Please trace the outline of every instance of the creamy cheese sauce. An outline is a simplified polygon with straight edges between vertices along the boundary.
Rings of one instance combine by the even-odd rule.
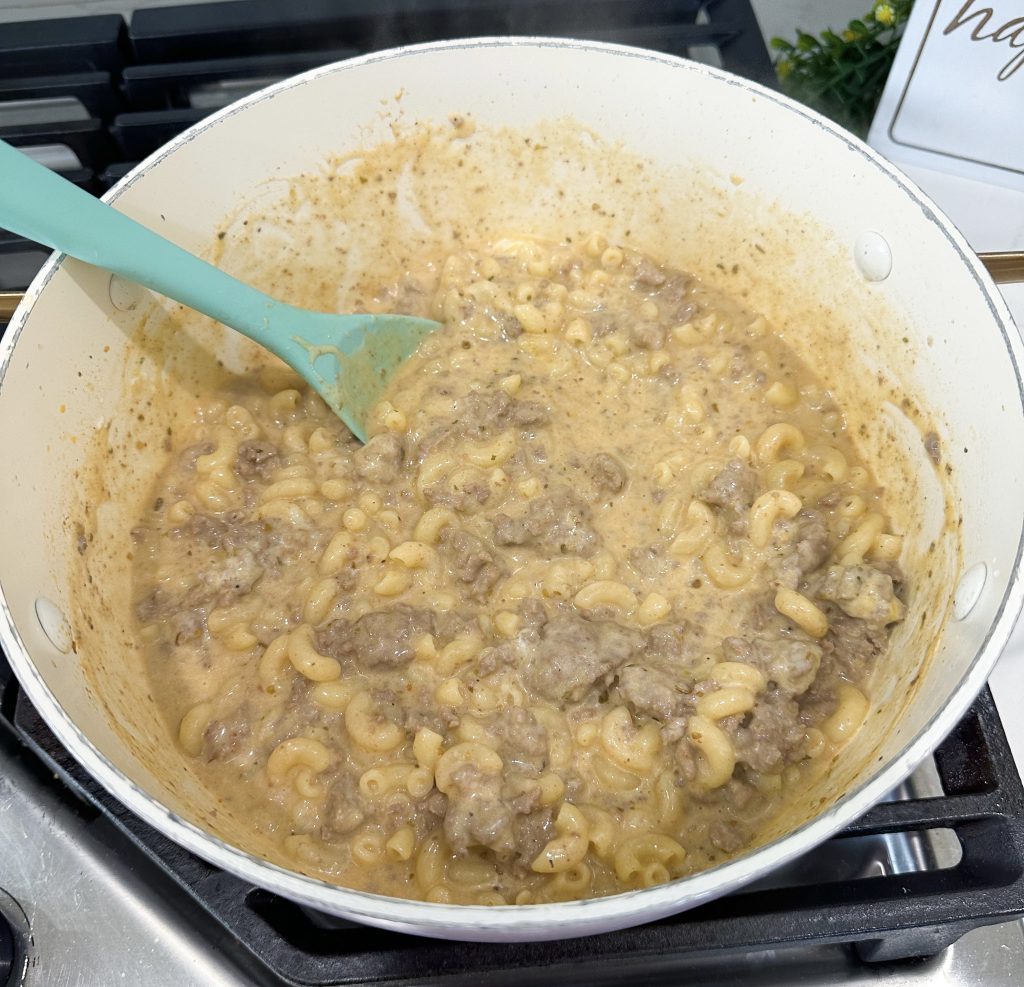
[[[379,285],[374,307],[437,318],[445,323],[400,370],[370,423],[371,441],[362,448],[297,376],[276,368],[203,396],[135,534],[137,616],[154,693],[199,776],[279,847],[279,862],[348,886],[434,901],[505,904],[574,899],[655,884],[703,869],[749,847],[811,773],[825,770],[868,713],[868,678],[902,612],[901,538],[889,528],[881,491],[854,451],[843,409],[765,322],[686,275],[596,236],[572,244],[510,239],[423,261],[396,284]]]

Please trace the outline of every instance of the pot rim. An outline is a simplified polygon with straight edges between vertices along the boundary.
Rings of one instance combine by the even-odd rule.
[[[1011,633],[1024,599],[1024,528],[1022,524],[1008,585],[986,637],[948,701],[888,764],[825,811],[790,832],[746,854],[690,876],[650,888],[579,901],[509,906],[447,905],[386,896],[343,887],[284,868],[235,847],[172,812],[111,763],[78,728],[43,681],[17,629],[0,584],[0,642],[24,690],[56,737],[104,788],[145,822],[208,862],[298,903],[380,927],[435,937],[493,941],[561,938],[650,921],[697,905],[745,885],[802,854],[852,822],[906,778],[962,718],[985,683]],[[618,44],[562,38],[524,37],[479,37],[405,46],[329,64],[275,83],[220,110],[189,128],[143,160],[101,198],[110,204],[169,155],[207,129],[257,103],[330,74],[355,70],[365,65],[445,50],[519,47],[587,51],[655,62],[715,79],[718,83],[743,89],[802,117],[867,161],[909,196],[957,253],[985,297],[1013,367],[1020,404],[1024,410],[1023,349],[1006,304],[964,237],[914,183],[860,140],[792,99],[719,69],[676,56]],[[62,264],[65,254],[54,253],[35,277],[0,344],[0,388],[35,301]]]

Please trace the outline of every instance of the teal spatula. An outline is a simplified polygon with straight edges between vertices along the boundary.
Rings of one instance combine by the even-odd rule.
[[[392,373],[440,323],[403,315],[338,315],[305,310],[276,300],[203,261],[83,191],[0,140],[0,226],[90,264],[109,270],[187,305],[246,335],[284,360],[312,386],[361,441],[366,441],[366,417],[382,394]]]

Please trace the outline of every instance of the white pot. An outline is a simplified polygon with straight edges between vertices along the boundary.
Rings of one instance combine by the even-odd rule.
[[[108,274],[55,256],[37,277],[2,341],[0,456],[5,465],[0,560],[3,647],[33,704],[66,747],[113,795],[165,835],[224,869],[317,909],[373,925],[432,936],[488,940],[528,940],[591,934],[652,920],[725,894],[804,852],[856,818],[906,776],[960,719],[991,671],[1021,605],[1020,562],[1024,514],[1024,420],[1020,372],[1021,346],[999,294],[958,233],[916,188],[869,149],[816,115],[765,89],[700,65],[647,51],[573,41],[485,38],[400,49],[329,66],[249,97],[183,134],[133,171],[105,198],[190,249],[207,249],[226,218],[280,179],[317,170],[326,157],[387,138],[392,122],[471,113],[481,132],[504,125],[535,133],[541,121],[568,116],[651,163],[627,182],[613,182],[609,163],[576,174],[569,165],[549,180],[569,182],[566,203],[549,201],[544,181],[517,184],[506,160],[494,172],[505,184],[493,216],[480,216],[483,230],[517,216],[522,228],[557,234],[558,224],[590,222],[722,285],[741,290],[780,327],[849,407],[871,411],[865,455],[890,489],[894,523],[908,534],[905,564],[913,576],[909,613],[875,682],[870,721],[832,773],[765,846],[710,871],[647,890],[574,903],[495,908],[429,904],[349,891],[269,864],[222,838],[212,797],[192,778],[155,711],[128,636],[127,537],[159,459],[155,444],[132,452],[125,437],[159,432],[125,412],[123,400],[134,378],[157,374],[144,360],[125,370],[129,333],[153,307],[148,299],[123,312],[112,301]],[[100,533],[90,551],[107,559],[102,578],[84,593],[93,631],[76,618],[79,653],[69,651],[59,617],[83,598],[75,533],[86,448],[109,422],[112,447],[103,505],[93,505]],[[965,569],[984,564],[985,578],[965,619],[952,616],[953,590]],[[921,449],[920,423],[931,421],[942,439],[943,467],[936,471]],[[887,267],[885,249],[865,268],[854,255],[871,247],[870,231],[885,239],[892,261],[888,278],[868,281]],[[453,213],[466,212],[471,190],[456,179],[447,184]]]

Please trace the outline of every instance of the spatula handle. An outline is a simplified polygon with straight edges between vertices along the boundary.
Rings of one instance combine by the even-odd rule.
[[[266,331],[272,312],[288,307],[226,274],[82,190],[5,142],[0,141],[0,226],[90,264],[117,273],[210,316],[277,352],[276,340]]]

